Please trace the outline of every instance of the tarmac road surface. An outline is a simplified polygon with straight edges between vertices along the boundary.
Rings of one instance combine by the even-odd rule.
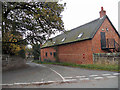
[[[2,88],[118,88],[118,78],[120,74],[116,72],[104,71],[94,70],[90,70],[78,68],[62,66],[54,65],[42,64],[38,64],[30,62],[27,62],[28,67],[16,70],[3,72],[2,77],[3,80],[1,81],[4,83],[0,84],[4,87]]]

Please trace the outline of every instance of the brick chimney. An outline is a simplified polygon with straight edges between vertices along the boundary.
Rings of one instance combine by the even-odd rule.
[[[101,11],[99,12],[100,14],[100,18],[101,18],[106,15],[106,11],[102,9],[104,8],[102,7],[101,6]]]

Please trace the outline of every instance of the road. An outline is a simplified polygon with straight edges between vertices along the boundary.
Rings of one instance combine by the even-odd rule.
[[[63,66],[54,65],[42,64],[38,64],[30,62],[27,62],[28,67],[16,70],[11,71],[3,72],[2,76],[3,82],[2,84],[3,88],[38,88],[118,88],[118,81],[119,73],[107,71],[91,70],[84,69],[78,68],[69,67]]]

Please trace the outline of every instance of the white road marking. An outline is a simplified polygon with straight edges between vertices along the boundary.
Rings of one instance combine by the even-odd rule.
[[[89,75],[89,77],[97,77],[99,75]]]
[[[120,75],[120,73],[113,73],[113,75]]]
[[[17,85],[26,85],[35,84],[39,84],[50,83],[59,82],[57,81],[45,81],[47,82],[43,81],[42,82],[38,82],[24,83],[20,83],[6,84],[0,84],[1,86],[4,85],[2,86],[6,85],[4,86]],[[57,74],[62,78],[63,82],[76,81],[78,79],[64,79],[67,78],[74,78],[72,77],[64,77],[56,71],[50,68],[51,70]],[[85,76],[76,76],[77,78],[81,78],[78,80],[91,80]],[[95,80],[104,79],[103,77],[95,77],[93,76],[99,76],[97,75],[88,75],[91,77],[94,77],[94,78]],[[114,78],[118,76],[109,76],[112,74],[102,74],[102,75],[107,77],[108,78]],[[112,75],[119,75],[120,73],[115,73]],[[85,77],[86,77],[86,78],[85,79]],[[61,81],[60,80],[60,82],[61,82]]]
[[[66,79],[59,73],[51,68],[49,68],[51,70],[61,77],[63,81],[64,80]],[[38,66],[45,67],[48,68],[46,66],[40,64],[36,64]]]
[[[72,78],[74,77],[63,77],[66,79]]]
[[[41,84],[45,82],[43,82],[33,82],[30,84]]]
[[[96,77],[93,79],[103,79],[103,77]]]
[[[116,76],[107,76],[107,78],[114,78],[118,76]]]
[[[87,76],[85,76],[75,76],[78,78],[83,78]]]
[[[65,78],[59,73],[51,68],[49,69],[51,70],[61,77],[64,82]]]
[[[47,81],[45,82],[45,81],[42,81],[42,82],[31,82],[31,83],[14,83],[14,84],[0,84],[0,85],[29,85],[29,84],[44,84],[44,83],[52,83],[57,81]],[[61,74],[54,70],[55,69],[49,68],[51,70],[54,72],[62,78],[63,82],[67,82],[67,81],[76,81],[77,79],[71,79],[75,77],[63,77]],[[90,80],[90,78],[87,78],[86,76],[76,76],[76,78],[81,78],[79,80]],[[107,78],[113,78],[118,76],[111,76],[111,74],[106,74],[104,73],[104,74],[102,74],[102,76],[106,76]],[[94,77],[94,79],[104,79],[103,77],[98,77],[98,75],[89,75],[89,77]],[[42,64],[34,64],[38,66],[45,67],[48,68],[48,67],[46,67],[45,65],[42,65]],[[119,75],[120,73],[115,73],[113,75]],[[30,63],[26,63],[26,64],[30,64]],[[57,82],[58,82],[58,81]]]
[[[64,82],[71,81],[76,81],[76,79],[66,79],[68,80],[64,80]]]
[[[82,78],[79,80],[89,80],[89,78]]]
[[[47,81],[48,83],[52,83],[56,81]]]
[[[13,85],[15,84],[0,84],[1,85],[5,86],[3,85],[7,86],[6,85],[8,86]]]
[[[31,83],[29,83],[14,83],[14,85],[27,85]]]
[[[108,76],[112,74],[110,74],[102,74],[102,76]]]

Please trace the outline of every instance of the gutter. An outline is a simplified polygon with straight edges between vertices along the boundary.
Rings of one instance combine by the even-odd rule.
[[[41,49],[47,48],[51,47],[64,45],[74,43],[82,41],[91,40],[93,38],[88,38],[86,39],[80,40],[69,42],[64,43],[60,44],[53,45],[44,47],[41,47]]]

